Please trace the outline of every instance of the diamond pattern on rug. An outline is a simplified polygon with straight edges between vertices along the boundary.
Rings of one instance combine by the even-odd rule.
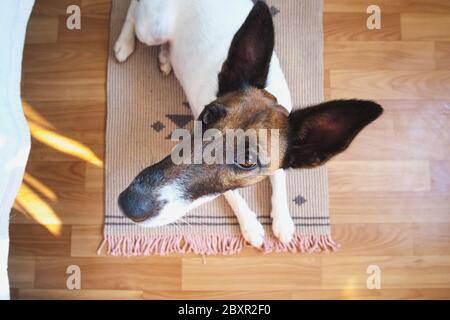
[[[178,128],[184,128],[189,122],[193,120],[193,116],[191,115],[173,114],[167,114],[166,117],[170,119],[172,122],[178,126]]]
[[[151,128],[157,132],[159,132],[165,128],[167,127],[162,123],[163,122],[157,121],[155,122],[151,125]]]
[[[299,195],[297,196],[293,199],[293,202],[299,206],[304,205],[302,204],[306,203],[306,199],[303,196]]]

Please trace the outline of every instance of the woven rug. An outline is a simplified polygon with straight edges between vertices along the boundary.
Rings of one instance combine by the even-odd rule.
[[[106,251],[109,255],[138,255],[180,253],[215,254],[237,254],[245,244],[237,220],[222,195],[188,213],[179,223],[157,228],[141,228],[122,215],[117,204],[117,196],[143,168],[155,163],[170,153],[175,143],[170,140],[171,132],[177,128],[191,128],[193,119],[183,91],[172,72],[171,76],[163,76],[158,69],[157,58],[158,48],[138,44],[135,52],[124,65],[117,63],[110,49],[107,85],[108,98],[106,146],[106,210],[103,242],[98,252]],[[322,0],[269,0],[269,4],[274,20],[276,40],[276,50],[290,88],[295,108],[302,107],[323,101],[323,59]],[[265,228],[266,236],[262,251],[267,252],[316,252],[324,250],[333,250],[338,246],[331,240],[328,207],[328,191],[326,167],[312,169],[288,171],[287,186],[290,211],[296,226],[296,233],[292,242],[285,246],[272,235],[270,212],[270,184],[268,179],[240,191]],[[112,46],[117,38],[127,11],[129,1],[113,0],[110,37]]]

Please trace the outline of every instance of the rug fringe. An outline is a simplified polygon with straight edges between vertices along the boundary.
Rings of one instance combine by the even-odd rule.
[[[266,253],[277,252],[308,253],[312,253],[325,251],[326,252],[335,251],[339,248],[339,244],[332,240],[331,235],[302,235],[296,234],[290,243],[286,244],[283,243],[273,236],[266,236],[263,246],[262,250]]]
[[[99,256],[106,246],[106,254],[114,256],[145,256],[153,254],[158,255],[166,255],[172,253],[191,253],[203,255],[229,255],[239,253],[245,245],[245,241],[243,237],[239,235],[234,236],[212,235],[206,235],[202,236],[198,235],[187,236],[179,235],[164,236],[160,235],[148,236],[124,236],[106,235],[98,248],[97,253]],[[292,241],[288,244],[284,244],[273,236],[266,236],[265,240],[261,249],[263,253],[278,252],[290,252],[309,253],[325,251],[336,251],[339,245],[333,241],[330,235],[295,235]]]

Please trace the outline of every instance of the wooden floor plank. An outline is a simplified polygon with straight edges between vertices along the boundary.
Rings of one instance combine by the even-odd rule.
[[[435,53],[436,65],[437,69],[445,69],[449,70],[450,68],[450,41],[437,41],[435,45]]]
[[[378,224],[338,224],[333,227],[333,238],[341,245],[340,250],[335,254],[350,256],[365,256],[388,255],[392,256],[413,255],[413,226],[408,223],[395,224],[382,223]]]
[[[270,255],[242,258],[238,257],[234,258],[208,258],[206,264],[203,263],[201,258],[184,258],[182,264],[183,271],[182,276],[182,290],[224,290],[228,291],[245,290],[291,290],[303,288],[320,288],[320,257],[311,255],[300,255],[284,256]]]
[[[442,160],[438,161],[431,161],[430,164],[431,186],[433,192],[446,194],[450,193],[450,179],[447,178],[450,176],[450,160]]]
[[[416,255],[441,255],[450,256],[450,223],[422,223],[420,224],[416,224],[414,230],[414,248],[413,253]]]
[[[402,40],[450,40],[450,15],[443,13],[401,13],[401,34]]]
[[[412,160],[407,161],[330,161],[327,166],[329,174],[330,187],[330,191],[335,192],[350,192],[348,191],[361,192],[381,191],[390,192],[417,191],[426,191],[430,190],[430,173],[428,161]]]
[[[70,255],[71,230],[71,226],[55,225],[32,225],[12,224],[10,227],[10,233],[11,245],[10,247],[11,255],[18,256],[55,256],[66,257]]]
[[[100,42],[93,42],[80,44],[71,42],[63,44],[59,43],[43,44],[27,44],[24,49],[23,70],[25,72],[64,72],[68,70],[67,64],[75,66],[77,71],[104,71],[106,64],[106,60],[108,49],[104,43]]]
[[[435,44],[431,41],[361,41],[327,41],[325,47],[325,69],[362,70],[434,70],[436,66],[435,59]],[[361,56],[361,52],[367,53]]]
[[[10,286],[12,288],[34,288],[35,272],[35,257],[30,257],[9,255],[8,265]]]
[[[437,71],[403,71],[381,70],[366,71],[354,70],[330,70],[331,92],[331,97],[334,99],[348,98],[383,99],[441,99],[446,100],[450,99],[450,72],[441,70]]]
[[[366,22],[368,15],[365,14],[365,10],[354,13],[329,13],[325,12],[323,16],[324,24],[324,37],[325,41],[353,41],[357,40],[364,41],[388,41],[399,40],[401,39],[400,18],[400,14],[383,14],[382,25],[381,29],[368,30],[367,27]]]
[[[338,0],[325,0],[324,3],[324,12],[354,12],[365,13],[368,7],[374,4],[373,1],[367,0],[346,0],[342,1]],[[378,5],[383,12],[386,8],[386,1],[382,0],[381,1],[377,1],[376,5]]]
[[[105,106],[103,102],[75,100],[59,101],[37,101],[29,102],[24,100],[23,103],[24,104],[28,120],[34,122],[42,127],[47,128],[52,132],[73,139],[77,142],[88,144],[103,144],[104,139],[105,119]],[[46,125],[39,121],[37,117],[45,120]],[[82,129],[79,128],[82,123]]]
[[[425,299],[448,300],[450,293],[450,289],[383,289],[379,290],[359,289],[346,289],[338,290],[329,289],[325,290],[313,290],[293,291],[292,298],[297,300],[300,299],[302,300],[307,299],[313,300],[317,299],[336,300],[348,299],[355,300],[407,300],[421,300]]]
[[[355,289],[367,289],[367,268],[372,265],[378,266],[381,271],[381,289],[388,289],[427,288],[449,288],[450,284],[450,257],[446,256],[386,256],[382,257],[372,256],[373,257],[362,256],[358,257],[354,256],[348,257],[334,255],[322,256],[322,288],[329,289],[354,290]]]
[[[345,224],[354,223],[403,223],[407,224],[412,222],[419,223],[446,223],[450,222],[450,203],[448,201],[450,194],[445,194],[429,192],[386,192],[381,191],[377,192],[330,192],[330,203],[331,219],[332,223],[341,223]]]
[[[382,13],[402,12],[415,13],[444,13],[442,12],[450,13],[450,3],[445,0],[394,0],[396,1],[388,0],[379,0],[375,3],[371,0],[324,0],[324,12],[365,12],[369,6],[375,4],[379,6]]]
[[[25,44],[53,44],[57,42],[58,34],[58,29],[59,21],[58,17],[48,16],[32,15],[30,18],[27,29]]]
[[[81,0],[82,2],[81,8],[83,12],[83,15],[94,18],[98,18],[109,19],[111,6],[111,0]]]
[[[384,10],[388,12],[395,12],[418,13],[450,13],[450,2],[443,0],[398,0],[394,1],[388,0],[383,0],[384,6]]]
[[[30,161],[27,165],[27,172],[42,184],[47,186],[50,190],[67,191],[84,190],[84,178],[86,163],[78,159],[75,161],[55,161],[50,168],[47,162],[43,161]]]
[[[58,221],[65,225],[98,225],[104,222],[104,206],[103,201],[104,197],[103,192],[99,193],[83,192],[72,192],[64,192],[64,197],[59,197],[57,201],[53,202],[49,201],[44,201],[51,209],[57,217]],[[12,210],[11,223],[14,224],[33,224],[44,223],[42,222],[37,222],[29,212],[30,211],[15,205],[14,209]],[[54,219],[43,217],[43,221],[54,221]]]
[[[50,16],[59,16],[67,14],[67,9],[70,5],[74,5],[81,6],[81,0],[37,0],[33,8],[33,14],[39,15]]]
[[[194,291],[185,290],[181,291],[145,291],[143,294],[143,299],[160,300],[205,300],[203,299],[212,300],[262,300],[287,300],[291,299],[292,295],[290,291]]]
[[[124,300],[122,299],[129,300],[140,299],[143,295],[142,291],[136,290],[87,290],[49,289],[19,289],[16,298],[22,300]]]
[[[77,43],[94,42],[107,43],[109,36],[108,34],[109,30],[109,19],[103,18],[84,16],[81,22],[81,29],[73,29],[71,30],[66,27],[66,17],[62,15],[59,19],[58,39],[58,43]]]
[[[43,101],[58,101],[77,100],[101,102],[105,102],[105,72],[93,70],[91,71],[78,71],[74,65],[74,68],[65,72],[25,72],[23,76],[25,80],[22,90],[22,97],[31,104],[34,100]]]
[[[156,256],[147,258],[137,259],[111,257],[83,258],[65,258],[37,257],[36,263],[35,288],[44,289],[67,289],[66,283],[68,275],[66,272],[68,266],[74,265],[79,266],[81,273],[81,289],[110,290],[177,290],[181,289],[181,263],[180,258],[176,258],[160,257]]]
[[[99,246],[103,239],[102,230],[103,232],[103,225],[100,224],[96,225],[73,225],[72,228],[71,257],[95,257],[97,256],[96,252]]]

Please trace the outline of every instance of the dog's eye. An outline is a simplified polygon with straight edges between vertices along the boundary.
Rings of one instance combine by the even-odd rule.
[[[255,167],[256,167],[256,163],[254,162],[252,162],[247,160],[244,163],[240,163],[239,166],[244,169],[251,169]]]
[[[253,154],[249,153],[248,152],[245,156],[245,160],[242,162],[236,162],[236,165],[240,168],[246,170],[251,170],[257,167],[257,162],[256,158]]]

